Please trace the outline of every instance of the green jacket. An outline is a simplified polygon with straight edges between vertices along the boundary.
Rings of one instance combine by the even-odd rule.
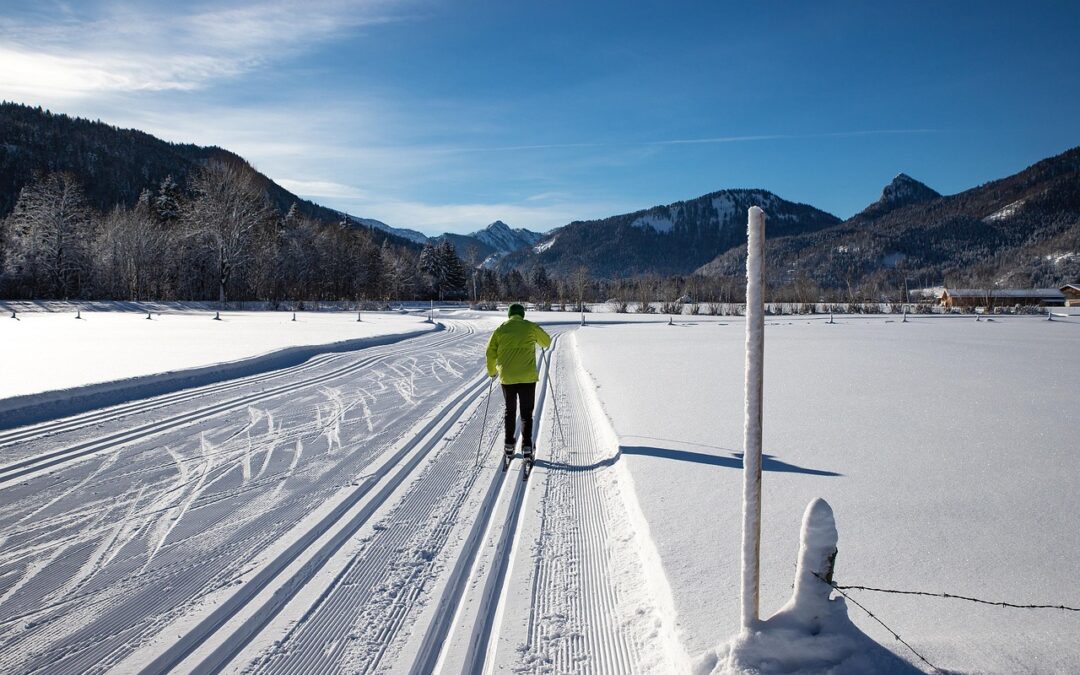
[[[535,357],[536,344],[545,349],[551,345],[551,337],[539,326],[518,316],[513,316],[494,330],[487,347],[486,358],[488,375],[493,377],[499,373],[501,384],[533,383],[539,381]]]

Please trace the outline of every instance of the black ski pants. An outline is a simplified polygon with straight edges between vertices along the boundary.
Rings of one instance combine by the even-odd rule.
[[[519,404],[522,423],[523,446],[532,447],[533,431],[533,419],[536,383],[501,384],[505,403],[505,441],[507,445],[513,445],[515,441],[516,420]]]

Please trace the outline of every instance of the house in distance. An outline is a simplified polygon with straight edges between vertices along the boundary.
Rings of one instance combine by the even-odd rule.
[[[945,288],[939,302],[945,308],[994,307],[1031,306],[1054,307],[1066,306],[1066,298],[1064,289],[1051,288],[1033,289],[953,289]],[[1077,303],[1080,306],[1080,289],[1076,289]]]

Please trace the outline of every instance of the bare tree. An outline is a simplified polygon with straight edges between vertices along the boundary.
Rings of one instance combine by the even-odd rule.
[[[139,206],[132,210],[119,206],[103,218],[100,233],[94,243],[93,252],[97,274],[95,280],[96,292],[105,296],[133,300],[153,299],[162,295],[159,286],[164,274],[163,253],[167,246],[163,231],[145,207]]]
[[[577,303],[575,311],[581,312],[585,311],[586,293],[588,289],[590,281],[590,277],[588,268],[584,266],[580,266],[574,272],[571,280]]]
[[[186,205],[183,218],[190,236],[203,243],[213,258],[217,279],[219,302],[224,305],[226,298],[226,289],[234,273],[250,261],[254,251],[254,244],[260,227],[270,222],[274,212],[254,171],[248,167],[213,161],[196,174],[192,181],[193,198]]]

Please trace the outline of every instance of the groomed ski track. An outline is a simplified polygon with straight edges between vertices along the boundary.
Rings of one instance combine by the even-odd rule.
[[[17,431],[43,451],[36,454],[0,435],[0,539],[0,670],[26,672],[287,672],[291,673],[680,672],[689,668],[675,635],[670,596],[626,473],[618,464],[618,444],[590,388],[570,334],[558,333],[537,389],[538,461],[528,481],[522,480],[520,457],[501,473],[501,397],[482,374],[482,349],[488,333],[467,322],[447,321],[448,330],[388,347],[320,357],[290,369],[135,403]],[[89,500],[90,510],[60,508],[107,479],[128,482],[120,498]],[[65,536],[49,536],[47,523],[58,523]],[[61,483],[36,497],[33,487]],[[51,440],[76,438],[53,449]],[[135,467],[117,458],[133,454]]]

